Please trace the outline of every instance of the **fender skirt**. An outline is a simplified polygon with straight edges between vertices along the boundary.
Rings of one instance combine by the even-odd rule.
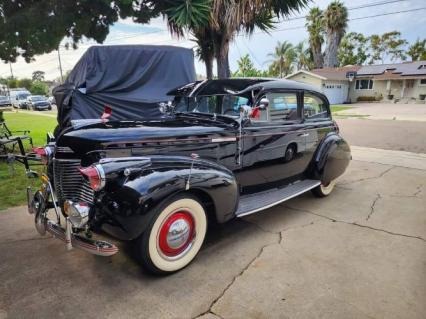
[[[350,148],[347,142],[339,135],[335,133],[330,133],[324,138],[315,155],[312,165],[313,177],[320,180],[324,183],[327,183],[335,179],[344,173],[352,158]]]

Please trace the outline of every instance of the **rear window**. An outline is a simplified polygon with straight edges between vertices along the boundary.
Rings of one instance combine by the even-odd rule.
[[[329,118],[329,114],[327,109],[326,102],[319,97],[305,92],[304,97],[304,116],[305,120],[313,120],[324,119]]]

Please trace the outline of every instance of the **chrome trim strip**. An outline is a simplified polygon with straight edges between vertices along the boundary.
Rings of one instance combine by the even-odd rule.
[[[214,138],[210,141],[214,143],[221,142],[231,142],[236,141],[236,137],[224,137],[222,138]]]
[[[319,180],[318,182],[294,194],[288,197],[286,197],[278,201],[267,205],[260,208],[254,209],[254,210],[243,213],[235,216],[238,217],[238,218],[246,216],[257,212],[274,206],[288,200],[293,198],[306,192],[320,185],[321,183]]]
[[[96,165],[95,166],[95,167],[99,173],[100,178],[101,180],[101,184],[99,190],[104,188],[106,183],[106,178],[104,170],[102,166],[103,165],[98,164]]]

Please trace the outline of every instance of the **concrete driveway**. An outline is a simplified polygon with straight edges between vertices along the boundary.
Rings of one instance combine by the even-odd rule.
[[[96,257],[77,250],[67,252],[63,244],[56,239],[39,237],[36,233],[31,218],[22,207],[0,212],[0,318],[196,318],[426,318],[426,169],[415,169],[422,156],[410,153],[390,151],[369,157],[370,149],[354,148],[354,159],[332,195],[324,199],[316,199],[309,193],[256,215],[211,228],[204,249],[189,267],[169,277],[153,277],[145,274],[129,255],[129,250],[122,246],[122,252],[111,258]],[[380,155],[394,160],[380,165]]]
[[[359,115],[357,116],[367,115],[368,119],[379,120],[394,120],[415,121],[419,121],[423,122],[426,121],[426,104],[403,104],[395,103],[397,104],[389,103],[357,103],[349,105],[353,108],[339,112],[339,115]]]

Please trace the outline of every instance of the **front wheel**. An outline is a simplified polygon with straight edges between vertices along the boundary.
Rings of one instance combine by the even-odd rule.
[[[313,189],[312,188],[312,192],[315,196],[320,197],[325,197],[329,195],[333,190],[335,186],[336,181],[334,180],[330,182],[325,184],[323,183]]]
[[[186,194],[178,196],[166,201],[155,210],[152,218],[146,230],[136,242],[136,252],[143,266],[152,273],[164,275],[175,272],[185,267],[194,259],[201,247],[205,237],[207,229],[207,218],[204,208],[196,198]]]

